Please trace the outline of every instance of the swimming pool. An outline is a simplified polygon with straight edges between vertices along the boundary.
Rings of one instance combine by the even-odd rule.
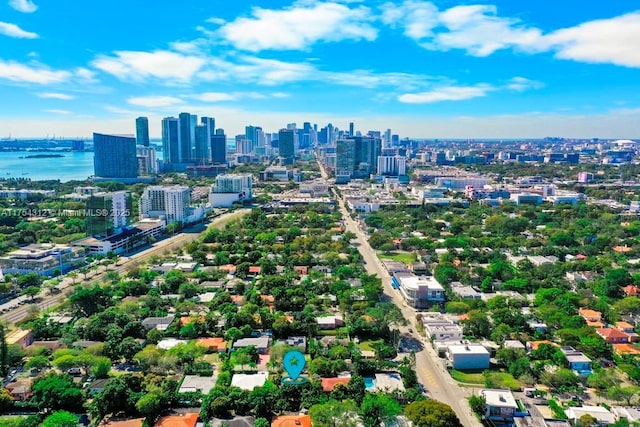
[[[375,388],[375,378],[371,377],[364,377],[364,381],[365,387],[367,390],[370,390]]]

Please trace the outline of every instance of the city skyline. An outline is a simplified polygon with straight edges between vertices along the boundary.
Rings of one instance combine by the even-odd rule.
[[[94,132],[134,134],[136,116],[148,116],[151,139],[161,137],[161,119],[184,111],[215,118],[228,136],[244,133],[245,126],[254,125],[275,132],[286,124],[309,122],[347,129],[352,121],[358,131],[391,129],[405,138],[505,138],[557,136],[584,138],[640,138],[640,97],[635,90],[640,58],[634,42],[640,38],[640,12],[626,2],[588,4],[571,0],[558,5],[546,0],[529,4],[525,7],[506,0],[458,5],[449,1],[405,1],[399,4],[381,1],[264,1],[258,5],[194,2],[166,13],[161,0],[155,8],[123,3],[88,4],[81,8],[23,0],[0,4],[0,39],[4,48],[0,56],[0,95],[6,100],[0,108],[0,137],[89,136]]]

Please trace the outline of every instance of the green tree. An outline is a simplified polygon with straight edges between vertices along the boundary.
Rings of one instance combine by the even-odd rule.
[[[75,414],[65,411],[59,411],[51,414],[44,419],[41,425],[43,427],[76,427],[80,424],[78,418]]]
[[[143,415],[151,419],[155,419],[159,415],[163,408],[164,404],[162,397],[156,393],[152,392],[143,396],[137,401],[135,406],[138,411]]]
[[[257,418],[254,423],[254,427],[270,427],[271,423],[265,418],[261,417],[259,418]]]
[[[593,416],[589,414],[583,414],[578,420],[576,424],[576,427],[591,427],[595,425],[598,425],[598,420]]]
[[[482,417],[484,417],[486,410],[486,401],[484,397],[480,395],[474,394],[468,398],[469,404],[473,412]]]
[[[37,286],[30,286],[25,289],[24,289],[23,293],[28,296],[32,300],[39,294],[40,290],[41,289]]]
[[[323,404],[317,404],[312,406],[309,411],[311,418],[313,427],[356,427],[358,423],[358,418],[353,416],[357,413],[357,406],[353,401],[349,400],[338,401],[336,400],[331,400]]]
[[[24,365],[25,369],[29,369],[34,368],[41,369],[49,365],[49,361],[48,357],[41,355],[38,355],[31,357],[28,362]]]
[[[364,427],[379,427],[380,424],[391,419],[400,413],[401,408],[398,402],[388,395],[381,393],[369,393],[364,398],[360,408],[360,413]]]
[[[74,412],[82,409],[82,396],[81,391],[75,383],[70,375],[63,374],[50,373],[42,377],[36,379],[32,385],[32,403],[42,411],[49,410],[66,410]]]
[[[405,414],[409,420],[411,420],[416,427],[462,427],[462,424],[451,407],[443,403],[430,399],[411,403],[405,409]]]
[[[0,387],[0,412],[1,412],[5,411],[13,406],[13,399],[9,392],[6,388],[2,387]]]

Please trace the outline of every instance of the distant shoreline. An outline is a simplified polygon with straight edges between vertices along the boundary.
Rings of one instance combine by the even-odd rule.
[[[20,158],[28,159],[37,158],[54,158],[65,157],[65,155],[61,154],[35,154],[33,155],[21,156]]]

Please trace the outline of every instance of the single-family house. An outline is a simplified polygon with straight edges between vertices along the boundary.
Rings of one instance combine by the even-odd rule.
[[[259,354],[264,354],[268,353],[270,340],[269,336],[261,336],[259,337],[242,338],[237,340],[233,343],[232,349],[235,350],[240,348],[244,348],[252,346],[255,347]]]
[[[215,375],[210,377],[194,375],[185,375],[178,391],[178,393],[200,392],[204,395],[208,394],[210,390],[214,388],[217,378]]]
[[[492,421],[496,422],[511,423],[518,409],[517,403],[511,391],[507,390],[483,389],[479,393],[485,400],[485,418]]]
[[[626,296],[640,296],[640,286],[633,285],[629,285],[625,287],[624,286],[623,290]]]
[[[620,321],[616,323],[615,328],[620,330],[626,333],[630,342],[636,342],[640,340],[640,337],[635,331],[634,325],[628,322],[624,321]]]
[[[616,328],[596,328],[596,333],[602,337],[607,343],[612,344],[629,343],[629,335],[626,333]]]
[[[565,346],[561,347],[562,354],[564,354],[568,364],[569,368],[571,369],[579,375],[590,375],[592,372],[592,363],[591,359],[586,356],[582,353],[569,346]]]
[[[268,376],[268,372],[257,372],[252,374],[245,374],[237,373],[233,375],[231,385],[240,388],[244,390],[252,391],[255,387],[262,387],[266,383]]]
[[[318,329],[325,330],[335,329],[339,327],[344,326],[344,322],[342,316],[338,315],[332,315],[328,316],[317,317],[316,320],[318,325]]]
[[[346,387],[351,379],[350,375],[345,377],[344,377],[321,378],[321,383],[323,391],[327,392],[331,392],[334,388],[340,384]]]
[[[180,414],[170,415],[162,417],[156,422],[155,427],[195,427],[198,421],[199,413],[186,413],[184,414]]]
[[[133,418],[129,419],[115,418],[110,418],[102,421],[99,425],[101,427],[142,427],[144,422],[145,418]]]
[[[632,344],[625,343],[623,344],[613,344],[612,346],[615,353],[620,356],[627,355],[637,356],[640,355],[640,348]]]
[[[640,422],[640,408],[636,407],[615,407],[615,406],[611,408],[611,412],[612,412],[617,421],[621,419],[626,419],[629,423]]]
[[[308,415],[282,415],[274,418],[271,423],[271,427],[311,427],[311,417]]]
[[[599,406],[583,406],[579,407],[571,407],[564,411],[570,421],[572,421],[575,426],[583,415],[590,415],[596,419],[600,426],[606,426],[615,423],[615,416],[607,409],[603,407]]]
[[[508,348],[516,350],[526,350],[526,349],[525,345],[521,342],[517,340],[505,340],[503,343],[503,348]]]
[[[602,321],[602,313],[598,311],[593,310],[584,308],[580,308],[578,311],[580,316],[584,318],[588,326],[599,328],[604,327],[604,323]]]
[[[217,353],[215,352],[221,353],[226,352],[227,348],[227,344],[224,338],[218,337],[209,337],[207,338],[201,338],[197,340],[197,344],[202,346],[206,348],[208,353]]]
[[[172,322],[174,321],[175,317],[174,315],[169,315],[162,317],[148,317],[142,320],[142,324],[144,328],[148,331],[152,329],[156,329],[160,331],[165,331]]]

